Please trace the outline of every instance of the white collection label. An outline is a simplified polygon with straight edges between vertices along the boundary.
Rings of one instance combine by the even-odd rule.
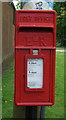
[[[27,65],[27,87],[30,88],[42,88],[43,86],[43,59],[41,58],[30,58],[29,60],[28,58]]]

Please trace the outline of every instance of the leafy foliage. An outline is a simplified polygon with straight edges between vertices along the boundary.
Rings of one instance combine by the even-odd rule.
[[[19,1],[16,6],[16,8],[17,10],[22,9],[22,2]]]
[[[66,2],[57,2],[55,3],[54,4],[54,10],[56,10],[57,14],[57,45],[62,46],[63,44],[64,46],[66,41],[65,32],[65,25],[66,27],[65,22],[66,10],[65,12],[66,8]]]

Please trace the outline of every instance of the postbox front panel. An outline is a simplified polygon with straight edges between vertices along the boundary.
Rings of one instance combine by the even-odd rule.
[[[53,39],[54,41],[53,36],[54,38],[53,33],[54,32],[52,28],[48,28],[34,27],[29,27],[31,26],[27,27],[23,27],[22,25],[21,29],[19,26],[18,39],[16,42],[16,45],[23,46],[37,46],[35,47],[39,46],[40,48],[40,46],[44,47],[48,46],[46,47],[52,47],[54,43]]]
[[[31,105],[50,105],[54,104],[54,89],[55,71],[55,43],[56,45],[55,36],[56,31],[55,20],[55,12],[53,11],[27,11],[21,10],[23,11],[18,11],[16,12],[16,16],[15,39],[15,104],[18,105],[24,105],[22,106]],[[37,19],[38,17],[39,19],[39,20]],[[41,15],[41,20],[40,18]],[[52,16],[52,20],[51,18]],[[26,20],[27,18],[27,22]]]

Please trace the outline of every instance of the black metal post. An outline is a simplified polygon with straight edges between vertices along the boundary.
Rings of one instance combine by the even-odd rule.
[[[32,120],[37,120],[37,106],[26,106],[26,120],[29,120],[27,119]]]
[[[40,115],[40,120],[45,120],[45,106],[41,106]]]

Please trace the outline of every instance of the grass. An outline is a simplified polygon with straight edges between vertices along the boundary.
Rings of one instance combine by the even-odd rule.
[[[64,111],[65,118],[66,120],[66,51],[64,54],[64,94],[65,92],[64,96],[65,94],[64,99],[64,104],[65,102],[64,106],[64,109],[65,113]]]
[[[56,81],[55,94],[55,105],[51,107],[51,106],[46,108],[46,118],[64,118],[64,53],[62,52],[57,52],[56,55]]]
[[[2,117],[5,118],[12,118],[13,114],[13,90],[14,92],[13,87],[14,89],[13,85],[14,81],[13,82],[14,78],[14,74],[13,63],[12,65],[9,69],[4,72],[2,82],[2,86],[3,90],[2,95]]]
[[[57,52],[56,57],[56,80],[55,95],[55,105],[53,106],[46,107],[46,111],[45,115],[46,113],[45,117],[48,118],[64,118],[64,53],[62,52]],[[3,108],[2,115],[3,113],[3,118],[12,118],[13,116],[13,85],[14,75],[13,64],[12,67],[6,71],[4,72],[3,77],[3,100],[2,98],[3,104]]]
[[[56,47],[57,50],[61,50],[65,49],[66,51],[66,47]]]
[[[0,120],[2,117],[2,78],[0,74]]]

